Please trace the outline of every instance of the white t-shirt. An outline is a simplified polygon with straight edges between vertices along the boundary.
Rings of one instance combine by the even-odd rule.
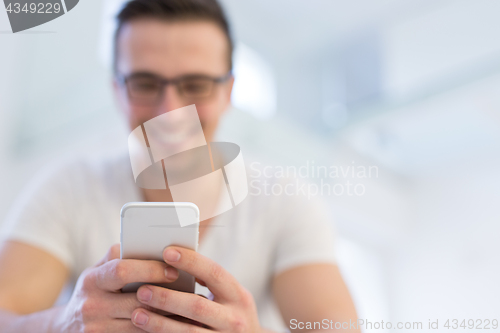
[[[134,182],[128,156],[124,155],[99,161],[80,159],[40,175],[23,194],[7,218],[3,232],[3,238],[19,240],[47,251],[63,262],[71,271],[74,281],[85,268],[95,264],[107,251],[112,244],[120,242],[120,209],[126,202],[143,201],[139,189]],[[199,252],[219,263],[252,293],[258,308],[261,326],[283,332],[286,328],[272,299],[271,286],[272,277],[292,267],[310,263],[325,262],[335,262],[330,224],[324,207],[315,200],[297,196],[255,195],[255,185],[260,182],[255,182],[247,198],[235,208],[213,219],[212,224],[199,245]],[[279,180],[266,179],[271,185]]]

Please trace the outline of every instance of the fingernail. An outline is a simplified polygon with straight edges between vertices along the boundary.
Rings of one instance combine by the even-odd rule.
[[[165,275],[167,279],[171,280],[175,280],[177,279],[179,274],[177,270],[178,269],[176,269],[172,267],[166,267],[165,270]]]
[[[179,261],[181,254],[177,251],[173,249],[166,249],[164,253],[164,259],[167,261],[171,262],[175,262]]]
[[[138,289],[138,291],[137,296],[140,301],[145,302],[149,302],[152,298],[153,293],[152,292],[149,288],[145,287]]]
[[[135,316],[133,322],[137,325],[143,326],[144,325],[148,323],[149,318],[147,314],[141,311],[138,311]]]

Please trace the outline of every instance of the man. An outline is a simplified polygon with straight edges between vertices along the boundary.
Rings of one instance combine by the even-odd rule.
[[[263,332],[267,329],[283,330],[283,320],[288,327],[290,323],[356,322],[356,314],[350,297],[332,257],[330,233],[322,210],[310,201],[297,197],[264,197],[250,196],[233,210],[201,223],[199,253],[172,246],[163,251],[165,262],[119,259],[119,236],[119,210],[124,203],[132,201],[173,201],[169,191],[139,189],[133,182],[129,161],[126,157],[95,163],[78,161],[39,179],[10,216],[0,254],[0,331],[5,333],[41,332]],[[229,105],[233,79],[230,73],[232,45],[227,22],[216,0],[137,0],[127,3],[118,16],[118,26],[115,38],[115,92],[131,130],[160,114],[195,103],[207,142],[212,140],[220,118]],[[131,282],[161,283],[174,281],[178,275],[177,269],[185,270],[207,286],[214,296],[214,300],[144,284],[136,293],[121,293],[120,288]],[[67,305],[52,307],[64,284],[73,278],[78,279]],[[294,331],[325,330],[326,327],[294,325]],[[188,320],[179,320],[157,314],[158,310],[168,311]],[[357,331],[344,325],[343,329]]]

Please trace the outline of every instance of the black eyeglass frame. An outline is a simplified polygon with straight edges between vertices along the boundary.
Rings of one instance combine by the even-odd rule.
[[[134,72],[128,75],[115,74],[116,79],[118,83],[126,89],[128,98],[131,102],[135,104],[151,106],[158,105],[162,99],[165,93],[165,87],[170,84],[175,85],[178,91],[182,96],[182,89],[180,89],[179,84],[187,79],[206,79],[211,80],[214,84],[218,84],[223,83],[230,79],[233,75],[232,71],[230,71],[223,75],[224,76],[216,77],[199,74],[194,74],[184,75],[176,78],[170,79],[165,78],[159,75],[149,72]],[[137,76],[146,77],[151,77],[157,79],[161,85],[160,92],[158,96],[154,102],[145,103],[141,103],[136,100],[135,103],[130,90],[128,83],[130,79]]]

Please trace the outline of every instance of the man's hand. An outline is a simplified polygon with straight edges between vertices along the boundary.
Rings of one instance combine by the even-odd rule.
[[[106,256],[96,265],[84,271],[79,278],[72,297],[59,318],[58,323],[61,332],[116,332],[125,333],[134,332],[139,333],[144,331],[134,326],[131,321],[134,311],[140,307],[146,307],[138,301],[135,293],[121,293],[120,289],[130,282],[164,283],[176,281],[179,272],[173,267],[168,267],[165,263],[157,261],[133,260],[119,260],[120,247],[118,244],[111,247]]]
[[[143,285],[137,292],[137,298],[144,305],[132,312],[132,323],[146,332],[156,333],[179,332],[227,332],[236,333],[250,332],[254,333],[262,331],[259,324],[256,307],[252,295],[245,288],[240,285],[236,279],[217,263],[191,250],[172,246],[164,250],[163,257],[167,264],[184,271],[196,277],[197,281],[209,288],[215,297],[212,301],[194,294],[186,293],[150,285]],[[144,308],[144,306],[169,312],[192,320],[208,327],[206,328],[165,317]]]

